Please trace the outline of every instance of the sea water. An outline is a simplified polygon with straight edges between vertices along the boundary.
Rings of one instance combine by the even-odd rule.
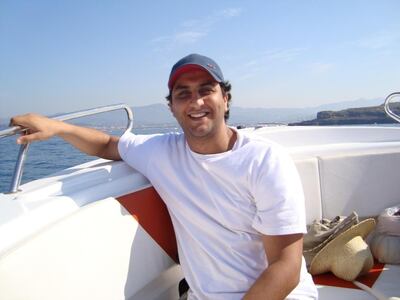
[[[24,170],[22,178],[22,184],[33,180],[47,176],[63,169],[96,159],[96,157],[87,155],[81,152],[60,138],[55,137],[46,141],[34,142],[29,145],[28,154],[24,166]],[[16,144],[16,136],[13,136],[0,139],[0,193],[4,193],[9,191],[17,157],[20,146]],[[176,125],[169,125],[157,124],[159,125],[143,126],[135,128],[132,131],[137,134],[147,134],[171,132],[175,132],[179,131]],[[116,128],[109,129],[101,128],[96,128],[114,135],[121,135],[124,131],[124,127]]]

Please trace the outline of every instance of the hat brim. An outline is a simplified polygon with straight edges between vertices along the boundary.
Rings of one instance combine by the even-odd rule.
[[[194,64],[187,64],[180,67],[176,70],[175,71],[169,80],[168,85],[168,86],[171,91],[177,79],[182,75],[186,73],[188,73],[200,70],[205,71],[209,74],[218,82],[220,82],[220,79],[218,78],[207,69],[200,65]]]
[[[338,247],[342,246],[348,242],[353,238],[360,235],[364,239],[374,228],[376,223],[374,219],[370,218],[358,223],[339,235],[322,248],[315,256],[311,262],[310,267],[310,273],[314,275],[323,273],[327,271],[324,266],[326,265],[326,261],[332,253]]]

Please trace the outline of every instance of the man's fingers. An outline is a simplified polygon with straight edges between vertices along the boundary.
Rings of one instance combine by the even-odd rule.
[[[9,124],[10,128],[12,126],[18,126],[17,123],[17,121],[15,121],[19,118],[17,117],[12,117],[10,120]]]
[[[44,140],[47,138],[40,132],[30,134],[21,136],[17,139],[17,144],[25,144],[29,143],[33,141],[40,140]]]
[[[10,119],[10,126],[15,126],[28,127],[33,124],[34,124],[36,119],[38,119],[39,116],[35,114],[31,113],[30,113],[23,115],[19,115],[15,116]]]
[[[25,144],[33,141],[42,140],[48,140],[51,136],[55,135],[54,127],[55,121],[49,119],[33,113],[28,113],[28,114],[16,116],[12,117],[10,121],[10,125],[15,126],[20,126],[24,129],[25,133],[17,139],[17,144]]]

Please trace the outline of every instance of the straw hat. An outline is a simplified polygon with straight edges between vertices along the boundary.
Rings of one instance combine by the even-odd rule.
[[[367,219],[353,226],[339,235],[331,241],[317,253],[311,262],[310,267],[310,273],[313,275],[324,273],[330,271],[339,278],[352,281],[358,276],[367,272],[373,267],[373,258],[368,246],[363,239],[375,228],[375,220],[371,218],[372,219]]]

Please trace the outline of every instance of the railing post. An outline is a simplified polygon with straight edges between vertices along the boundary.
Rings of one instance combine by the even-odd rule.
[[[15,193],[19,191],[18,189],[21,182],[23,172],[24,164],[25,161],[27,156],[27,152],[29,147],[29,143],[25,144],[22,144],[20,147],[17,160],[15,165],[14,172],[11,183],[9,193]]]
[[[384,109],[387,115],[398,122],[400,122],[400,117],[391,110],[389,105],[393,98],[400,97],[400,92],[395,92],[386,97],[384,104]]]

